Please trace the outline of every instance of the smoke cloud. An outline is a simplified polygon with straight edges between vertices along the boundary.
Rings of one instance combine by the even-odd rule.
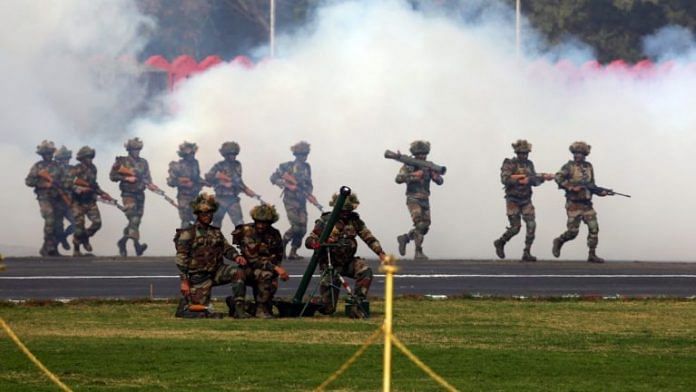
[[[600,229],[599,254],[613,260],[692,260],[696,246],[691,241],[690,209],[682,200],[693,192],[689,153],[694,145],[696,73],[685,65],[645,78],[601,71],[579,78],[538,59],[565,58],[578,63],[591,59],[591,50],[575,40],[547,50],[536,34],[525,28],[525,51],[517,58],[509,9],[498,6],[476,15],[438,14],[397,1],[350,1],[332,4],[318,11],[316,23],[302,33],[279,38],[278,58],[247,69],[233,65],[220,65],[179,85],[168,103],[174,113],[168,118],[141,118],[132,124],[130,134],[146,141],[142,156],[149,160],[154,181],[164,187],[168,162],[177,158],[175,151],[183,139],[199,143],[198,157],[204,172],[222,157],[216,152],[222,142],[232,140],[240,143],[245,182],[281,210],[280,231],[288,227],[278,189],[267,180],[280,162],[293,159],[288,147],[301,139],[310,142],[316,196],[325,204],[341,185],[349,185],[362,201],[358,211],[389,252],[396,252],[396,236],[409,230],[411,223],[405,204],[404,187],[393,182],[401,164],[383,158],[384,149],[407,151],[411,140],[428,139],[433,147],[429,159],[448,168],[443,187],[431,186],[432,225],[423,247],[429,256],[443,258],[494,258],[492,243],[507,226],[499,169],[503,159],[513,155],[510,144],[521,137],[534,144],[530,157],[540,172],[555,172],[571,157],[567,146],[579,139],[593,145],[588,160],[594,164],[598,184],[634,195],[631,199],[615,197],[596,198]],[[2,146],[4,156],[10,157],[22,173],[9,179],[16,194],[5,200],[10,221],[22,229],[7,231],[4,242],[39,248],[41,223],[29,190],[20,183],[33,160],[31,144],[49,136],[70,143],[78,142],[73,130],[53,128],[52,133],[29,132]],[[540,258],[550,258],[551,240],[565,230],[564,196],[552,182],[535,189],[537,237],[533,251]],[[152,194],[148,194],[141,235],[151,246],[152,254],[173,254],[171,239],[179,220],[175,210]],[[105,226],[94,240],[98,254],[112,254],[126,219],[103,206]],[[104,179],[120,145],[102,137],[96,160]],[[564,247],[563,260],[586,257],[584,225],[578,238]],[[31,119],[51,125],[66,114],[50,105]],[[522,256],[523,232],[506,247],[509,258]],[[246,220],[254,201],[244,197],[242,205]],[[115,196],[116,185],[102,180],[102,185]],[[226,219],[222,230],[229,234],[232,225]],[[309,206],[311,222],[319,213]],[[370,256],[363,246],[360,254]]]

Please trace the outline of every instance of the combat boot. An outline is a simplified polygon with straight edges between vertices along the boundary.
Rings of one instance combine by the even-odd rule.
[[[402,234],[404,235],[400,235],[397,237],[398,245],[398,249],[399,253],[402,257],[406,255],[406,247],[407,245],[410,241],[408,234]]]
[[[250,318],[253,316],[246,312],[244,301],[235,300],[234,305],[234,318],[241,319],[245,319]]]
[[[422,248],[416,248],[414,258],[414,260],[429,260],[429,258],[423,253]]]
[[[303,257],[297,254],[297,249],[299,248],[292,246],[290,252],[287,257],[288,260],[298,260],[303,259]]]
[[[552,254],[557,258],[560,257],[561,251],[562,245],[563,247],[564,241],[559,237],[553,240]]]
[[[127,253],[126,244],[128,240],[128,237],[123,236],[117,243],[117,244],[120,256],[123,257],[127,257]]]
[[[604,259],[596,255],[595,249],[590,249],[589,252],[587,262],[594,263],[604,263],[605,261]]]
[[[502,239],[498,239],[493,242],[495,248],[496,254],[500,259],[504,259],[505,258],[505,254],[504,249],[505,243]]]
[[[146,243],[140,244],[139,241],[135,240],[134,241],[134,247],[136,252],[136,256],[140,256],[144,253],[148,246]]]
[[[537,260],[537,258],[535,256],[531,255],[531,253],[529,249],[525,249],[523,252],[523,255],[521,260],[525,262],[536,262]]]
[[[78,242],[73,241],[73,252],[72,256],[75,257],[80,257],[84,256],[80,251],[80,247]]]
[[[274,319],[275,317],[273,314],[272,308],[272,304],[270,303],[263,303],[265,304],[261,304],[262,314],[261,318],[266,319]]]
[[[283,238],[282,242],[283,252],[282,256],[282,260],[287,260],[287,253],[286,251],[287,245],[289,242],[290,241],[284,238]]]
[[[60,243],[61,243],[62,248],[65,250],[70,250],[71,248],[69,244],[67,239],[67,235],[64,235],[61,239]]]
[[[89,242],[89,238],[87,237],[85,237],[82,242],[82,246],[83,245],[85,250],[89,252],[91,252],[94,250]]]

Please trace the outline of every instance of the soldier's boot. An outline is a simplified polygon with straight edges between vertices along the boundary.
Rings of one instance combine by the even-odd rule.
[[[415,250],[414,260],[429,260],[428,256],[426,256],[423,252],[422,247],[417,247]]]
[[[239,300],[235,300],[234,303],[234,318],[241,319],[245,319],[250,318],[253,316],[246,312],[245,305],[244,301]]]
[[[604,263],[605,261],[604,259],[596,255],[596,252],[594,248],[591,248],[589,251],[587,262],[594,263]]]
[[[505,254],[504,250],[505,242],[503,239],[498,239],[493,242],[495,248],[496,254],[500,259],[504,259],[505,258]]]
[[[270,303],[267,303],[261,304],[262,314],[261,318],[266,319],[272,319],[276,317],[273,314],[272,307],[272,303],[268,302]]]
[[[397,238],[399,255],[403,256],[407,255],[406,254],[406,247],[407,245],[410,241],[408,234],[402,234],[404,235],[399,235]]]
[[[283,238],[282,242],[283,252],[282,258],[283,260],[287,260],[287,253],[286,249],[288,244],[290,241],[291,240]]]
[[[129,238],[124,236],[117,242],[117,246],[119,251],[119,255],[122,257],[127,257],[127,253],[126,244]]]
[[[79,243],[74,240],[73,243],[73,252],[72,256],[75,257],[81,257],[85,255],[80,252],[80,247]]]
[[[561,251],[561,249],[564,243],[564,240],[560,237],[553,239],[552,255],[553,254],[556,258],[560,257]]]
[[[39,253],[40,255],[40,256],[44,257],[48,256],[48,251],[46,247],[45,242],[40,249]]]
[[[145,251],[148,247],[149,246],[145,243],[141,244],[138,240],[134,240],[134,246],[136,253],[137,256],[141,256]]]
[[[82,241],[82,245],[83,245],[85,250],[92,253],[93,249],[89,241],[89,237],[87,236],[86,235]]]
[[[70,250],[71,248],[68,242],[66,233],[65,234],[61,236],[61,240],[60,241],[61,245],[64,250]]]
[[[303,256],[298,255],[297,252],[298,248],[294,246],[291,248],[290,252],[287,257],[289,261],[290,260],[298,260],[303,259]]]
[[[536,262],[537,260],[537,258],[531,254],[530,248],[532,248],[529,245],[527,248],[526,246],[523,252],[522,261],[527,262]]]

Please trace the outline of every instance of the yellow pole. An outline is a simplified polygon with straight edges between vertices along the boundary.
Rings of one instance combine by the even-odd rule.
[[[384,335],[384,347],[383,370],[383,392],[390,392],[391,388],[392,343],[392,324],[393,302],[393,275],[398,269],[394,264],[396,259],[390,255],[385,259],[381,269],[385,274],[385,315],[383,327]]]

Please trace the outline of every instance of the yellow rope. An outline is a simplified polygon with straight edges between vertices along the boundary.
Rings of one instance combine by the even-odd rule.
[[[429,376],[435,381],[439,384],[445,389],[449,391],[455,392],[458,390],[437,374],[424,363],[413,354],[396,336],[392,334],[392,343],[398,348],[412,361],[419,367]]]
[[[332,382],[342,375],[361,355],[365,352],[368,347],[378,339],[382,332],[381,327],[375,331],[355,353],[335,372],[328,378],[319,386],[314,390],[317,392],[322,391]]]
[[[69,392],[73,392],[70,388],[64,384],[33,355],[19,339],[1,317],[0,320],[0,324],[9,336],[26,356],[44,373],[60,388],[64,391]]]

